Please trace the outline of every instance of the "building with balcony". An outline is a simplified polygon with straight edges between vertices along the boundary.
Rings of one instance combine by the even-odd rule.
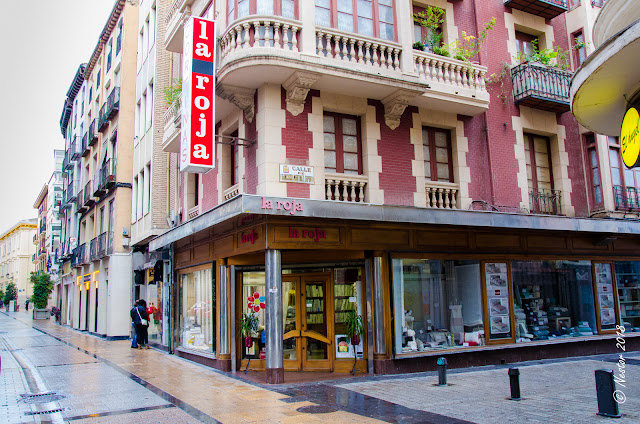
[[[135,123],[135,132],[133,154],[132,201],[131,208],[131,245],[134,249],[132,256],[134,276],[133,299],[143,299],[161,316],[163,310],[169,310],[169,279],[164,277],[166,272],[170,274],[168,259],[168,251],[159,255],[155,252],[150,254],[148,250],[148,241],[165,232],[170,226],[172,206],[169,182],[172,173],[175,181],[177,174],[171,164],[176,162],[176,154],[163,152],[164,115],[168,106],[163,94],[172,81],[170,54],[164,47],[166,24],[164,17],[171,2],[167,0],[141,2],[139,9]],[[168,346],[169,341],[168,321],[163,329],[162,320],[151,320],[149,328],[149,343]]]
[[[435,356],[446,356],[450,364],[478,364],[614,350],[610,338],[618,324],[640,325],[630,320],[640,302],[635,292],[640,275],[640,226],[636,220],[592,217],[593,168],[585,131],[568,111],[571,104],[570,82],[574,72],[593,50],[586,32],[601,9],[595,3],[558,0],[482,2],[437,0],[405,2],[378,0],[345,6],[319,0],[231,1],[218,3],[195,0],[174,0],[166,13],[165,47],[171,52],[171,78],[180,78],[184,28],[191,17],[216,18],[218,45],[215,108],[215,165],[206,173],[180,172],[177,162],[169,161],[169,195],[176,226],[149,242],[149,251],[172,248],[172,293],[177,293],[173,347],[178,355],[228,371],[247,367],[264,372],[266,382],[286,381],[284,370],[350,372],[354,355],[362,359],[357,372],[388,373],[435,368]],[[431,5],[442,9],[442,45],[453,46],[470,34],[479,37],[484,23],[496,19],[479,54],[466,61],[435,54],[433,47],[415,49],[427,31],[413,17]],[[163,151],[179,154],[184,102],[176,101],[164,113]],[[364,317],[365,331],[359,346],[346,343],[345,322],[353,310]],[[248,311],[257,315],[259,325],[248,348],[234,325]],[[553,49],[557,57],[540,58]],[[628,338],[637,347],[640,338]]]
[[[30,281],[31,273],[35,271],[34,257],[37,255],[37,248],[33,240],[39,236],[38,219],[34,218],[20,221],[14,225],[0,236],[0,290],[5,291],[8,284],[12,283],[16,286],[18,306],[24,307],[26,301],[33,293]]]
[[[606,2],[594,2],[594,9],[601,10],[585,35],[591,42],[591,54],[582,61],[571,82],[571,99],[572,111],[579,123],[588,160],[587,172],[588,176],[590,209],[593,216],[637,219],[640,215],[638,196],[640,188],[640,171],[634,167],[635,163],[625,164],[622,152],[626,150],[620,140],[622,122],[628,109],[638,108],[638,94],[640,90],[635,69],[640,33],[640,26],[636,24],[640,16],[640,10],[635,3],[611,0]]]

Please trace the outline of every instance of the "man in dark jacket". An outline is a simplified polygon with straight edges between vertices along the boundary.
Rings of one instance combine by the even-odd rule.
[[[133,334],[132,339],[131,348],[136,348],[138,347],[137,340],[138,336],[137,332],[136,321],[140,322],[140,319],[137,314],[136,309],[138,305],[138,301],[135,301],[133,306],[131,310],[130,309],[130,314],[132,321]]]
[[[145,348],[150,349],[150,346],[148,344],[148,317],[146,309],[146,302],[142,299],[138,299],[136,309],[132,312],[136,326],[138,348],[140,349]]]

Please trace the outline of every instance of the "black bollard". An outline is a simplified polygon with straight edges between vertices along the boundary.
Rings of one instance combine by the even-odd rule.
[[[510,389],[511,395],[510,400],[517,400],[517,401],[521,400],[520,390],[519,377],[520,373],[518,368],[509,368],[508,372],[510,383]]]
[[[446,358],[442,357],[441,357],[437,359],[438,371],[439,386],[445,386],[447,385],[446,378],[447,362]]]
[[[618,403],[615,397],[616,387],[612,370],[605,369],[595,370],[596,389],[597,393],[598,411],[597,415],[615,418],[621,418],[618,407]]]

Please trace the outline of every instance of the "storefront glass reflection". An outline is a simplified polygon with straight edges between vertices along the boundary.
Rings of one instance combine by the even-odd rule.
[[[180,294],[179,292],[180,305],[179,326],[179,344],[181,348],[210,352],[215,352],[215,322],[213,316],[215,312],[214,294],[214,288],[211,268],[179,275]]]

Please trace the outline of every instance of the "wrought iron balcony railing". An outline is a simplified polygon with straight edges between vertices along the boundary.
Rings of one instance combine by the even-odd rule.
[[[97,255],[98,247],[98,240],[97,238],[93,238],[90,243],[90,261],[94,261],[98,259],[98,253]]]
[[[635,212],[640,211],[640,206],[639,191],[636,187],[632,187],[614,186],[614,198],[615,206],[616,210],[621,210]]]
[[[102,106],[99,112],[98,119],[98,131],[101,132],[105,131],[108,127],[109,122],[107,118],[106,117],[106,101]]]
[[[119,87],[114,87],[107,99],[106,105],[105,116],[108,121],[118,112],[119,108],[119,100],[120,100],[119,96],[120,92]]]
[[[90,146],[88,141],[89,135],[89,134],[90,133],[86,132],[83,137],[82,140],[82,156],[84,157],[90,153]]]
[[[565,112],[570,110],[570,95],[569,90],[572,73],[556,68],[550,67],[537,63],[523,63],[511,69],[513,87],[514,103],[553,112]]]
[[[108,159],[102,167],[100,171],[100,187],[105,190],[107,190],[114,186],[116,181],[115,176],[116,167],[115,164],[116,164],[115,160]]]
[[[70,158],[73,162],[79,159],[81,154],[81,145],[82,141],[80,136],[75,136],[72,141],[70,147]]]
[[[97,254],[98,258],[101,258],[105,256],[107,252],[107,232],[103,232],[103,233],[99,235],[97,245]]]
[[[89,127],[88,136],[88,145],[91,146],[98,140],[97,123],[95,118],[94,118]]]
[[[561,191],[548,189],[539,189],[529,191],[530,203],[530,212],[538,214],[558,215],[562,215],[561,195]]]
[[[84,189],[84,206],[90,207],[91,206],[95,203],[95,201],[93,197],[92,186],[92,182],[88,181]]]
[[[107,254],[109,255],[113,253],[114,251],[114,233],[113,231],[109,231],[108,233],[108,237]]]

